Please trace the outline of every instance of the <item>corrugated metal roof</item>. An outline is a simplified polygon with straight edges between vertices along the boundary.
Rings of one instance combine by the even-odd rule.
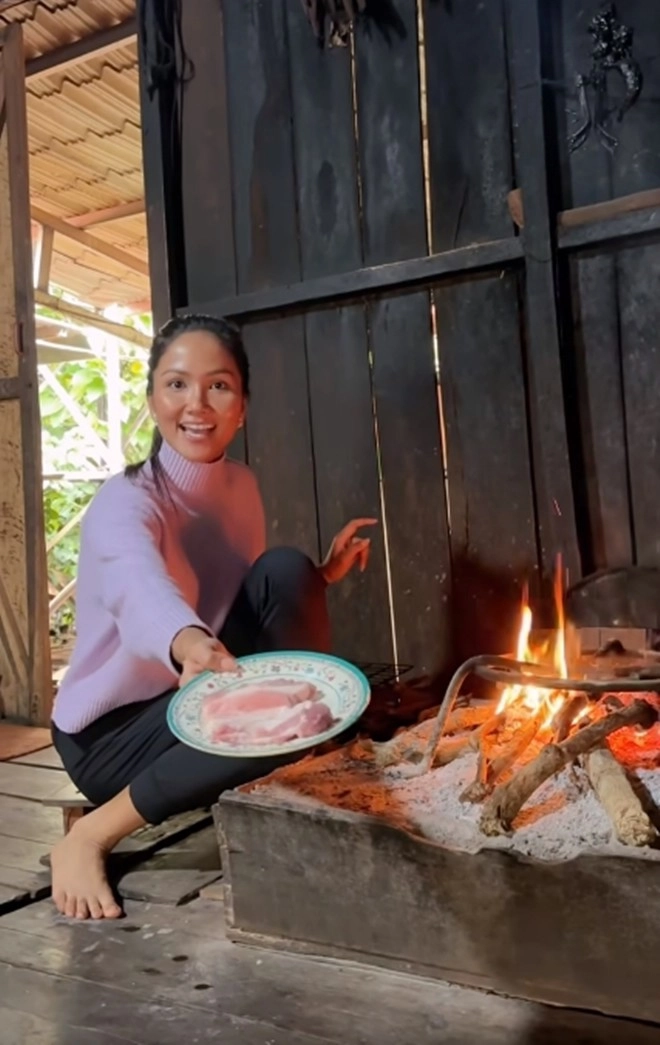
[[[65,219],[141,199],[144,195],[142,157],[137,46],[135,41],[122,43],[113,49],[29,80],[27,100],[30,153],[31,196],[35,205]],[[20,22],[23,26],[26,60],[38,57],[119,24],[135,15],[135,0],[27,0],[0,14],[0,23]],[[116,302],[144,309],[150,295],[148,278],[57,234],[50,280],[97,307]],[[147,260],[146,220],[143,213],[92,226],[86,230],[108,243],[121,248],[143,261]]]

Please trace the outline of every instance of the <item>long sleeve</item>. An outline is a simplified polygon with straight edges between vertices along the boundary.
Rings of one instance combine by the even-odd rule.
[[[186,601],[170,576],[159,548],[161,524],[155,505],[140,486],[119,477],[100,490],[85,519],[83,539],[99,565],[99,600],[116,622],[121,642],[125,650],[144,660],[157,660],[173,671],[170,648],[175,635],[185,627],[194,626],[209,630]]]

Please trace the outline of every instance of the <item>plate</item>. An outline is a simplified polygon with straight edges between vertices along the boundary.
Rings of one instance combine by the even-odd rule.
[[[283,652],[251,655],[238,660],[243,674],[205,672],[176,693],[168,706],[167,720],[171,732],[183,743],[198,750],[227,757],[258,757],[265,758],[287,754],[317,746],[343,732],[360,717],[368,705],[370,697],[370,685],[363,673],[351,664],[336,657],[308,652]],[[328,705],[336,721],[331,728],[316,736],[295,739],[280,745],[256,745],[247,747],[209,743],[202,733],[200,713],[203,700],[209,693],[223,691],[230,692],[246,682],[282,680],[283,679],[311,682],[320,692],[322,700]]]

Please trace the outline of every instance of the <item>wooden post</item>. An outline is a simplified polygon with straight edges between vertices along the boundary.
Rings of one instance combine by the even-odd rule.
[[[0,504],[0,714],[41,725],[48,724],[52,702],[46,554],[44,527],[41,453],[29,203],[28,151],[22,30],[16,22],[0,33]]]
[[[168,82],[151,83],[151,64],[161,58],[163,48],[175,47],[174,25],[167,26],[166,40],[163,36],[162,25],[157,20],[157,11],[160,0],[144,0],[144,11],[138,29],[141,112],[149,265],[154,329],[158,328],[180,308],[187,304],[187,296],[181,201],[180,143],[178,139],[177,92],[175,84]]]

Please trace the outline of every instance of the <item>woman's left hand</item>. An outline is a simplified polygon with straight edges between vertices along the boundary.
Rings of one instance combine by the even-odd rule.
[[[379,520],[371,518],[359,518],[351,521],[335,536],[325,560],[320,567],[320,571],[326,583],[331,584],[342,580],[355,565],[359,565],[360,572],[364,572],[368,562],[371,540],[367,538],[358,536],[357,532],[363,527],[376,525]]]

